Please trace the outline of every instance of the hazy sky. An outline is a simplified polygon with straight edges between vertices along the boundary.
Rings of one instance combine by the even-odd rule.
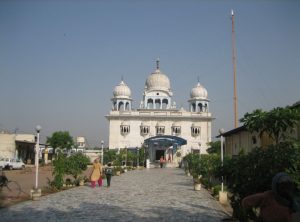
[[[108,122],[104,116],[109,113],[113,89],[121,80],[122,76],[131,89],[134,109],[139,106],[145,82],[149,74],[154,71],[156,57],[160,58],[161,71],[169,77],[177,106],[187,108],[191,88],[196,85],[198,76],[202,85],[207,89],[210,101],[210,110],[216,119],[213,122],[213,138],[221,127],[227,130],[233,129],[233,71],[231,47],[231,27],[230,10],[235,9],[236,46],[237,50],[237,84],[239,117],[258,108],[269,110],[274,107],[290,105],[300,100],[300,1],[283,0],[279,1],[237,1],[147,0],[91,1],[87,0],[61,1],[26,1],[0,0],[0,129],[22,132],[33,133],[37,123],[42,126],[42,140],[59,130],[67,130],[75,137],[80,135],[86,137],[90,145],[100,145],[101,138],[108,144]]]

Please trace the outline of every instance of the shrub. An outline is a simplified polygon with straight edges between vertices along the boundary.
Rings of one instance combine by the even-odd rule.
[[[81,153],[76,153],[67,158],[61,153],[59,153],[57,157],[58,158],[53,161],[54,170],[53,171],[54,179],[52,185],[58,189],[62,188],[64,182],[63,179],[65,175],[72,175],[76,182],[78,175],[82,173],[82,171],[87,169],[87,165],[90,163],[89,158],[84,155]]]
[[[275,146],[273,145],[265,149],[261,148],[257,148],[246,155],[242,155],[224,162],[224,168],[219,171],[219,175],[225,174],[227,181],[227,186],[229,190],[233,195],[230,199],[233,210],[233,217],[237,218],[242,221],[246,221],[248,218],[255,219],[253,212],[247,213],[245,212],[241,205],[241,200],[248,195],[259,192],[263,192],[271,189],[271,182],[274,175],[279,172],[285,171],[290,173],[293,178],[297,178],[300,173],[300,166],[298,158],[300,153],[298,148],[297,148],[291,143],[281,143]]]
[[[83,154],[81,153],[76,153],[67,158],[67,159],[65,163],[65,173],[68,175],[72,175],[74,178],[76,180],[78,176],[79,175],[85,170],[87,169],[87,166],[90,162],[89,158]]]
[[[62,188],[64,182],[63,179],[63,178],[65,174],[65,166],[66,158],[62,153],[58,153],[57,157],[53,162],[54,169],[53,172],[54,178],[53,182],[53,186],[57,188],[57,189],[61,189],[61,186]]]
[[[212,194],[215,198],[216,197],[218,196],[220,191],[221,191],[221,185],[219,184],[217,185],[216,185],[212,187]],[[225,186],[223,186],[223,190],[226,191],[227,191],[227,187]]]

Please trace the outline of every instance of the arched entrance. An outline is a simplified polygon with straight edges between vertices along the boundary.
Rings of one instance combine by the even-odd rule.
[[[184,139],[176,136],[160,135],[161,136],[157,136],[146,139],[144,142],[147,148],[148,157],[150,160],[150,162],[155,162],[159,160],[162,155],[167,162],[173,162],[174,156],[176,152],[177,148],[178,148],[183,145],[187,145],[187,141]]]

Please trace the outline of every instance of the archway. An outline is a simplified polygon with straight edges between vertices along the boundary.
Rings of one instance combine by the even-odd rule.
[[[186,140],[180,137],[168,135],[158,135],[160,136],[155,136],[147,139],[143,142],[147,146],[148,157],[152,163],[158,161],[161,156],[163,156],[165,160],[172,160],[169,162],[172,162],[174,155],[176,152],[178,147],[188,144]]]

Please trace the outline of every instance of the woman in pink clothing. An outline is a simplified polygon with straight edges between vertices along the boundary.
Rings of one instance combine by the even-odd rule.
[[[292,222],[292,213],[299,211],[299,206],[294,196],[295,186],[293,182],[289,176],[286,173],[282,172],[275,175],[272,181],[272,190],[267,191],[263,193],[254,194],[246,197],[242,201],[242,206],[247,209],[248,208],[260,208],[259,221],[268,222]]]

